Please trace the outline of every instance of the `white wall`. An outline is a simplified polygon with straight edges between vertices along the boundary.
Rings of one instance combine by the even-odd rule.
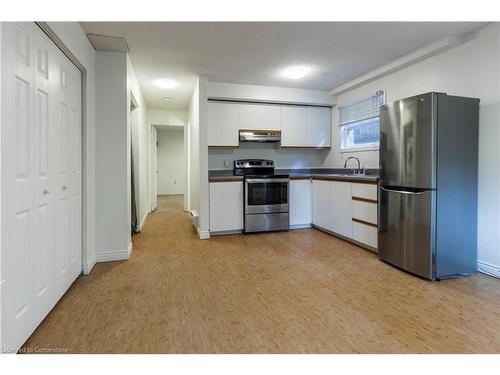
[[[185,177],[186,173],[185,166],[184,141],[184,127],[157,127],[158,135],[157,164],[158,168],[158,173],[157,182],[158,186],[157,190],[159,195],[163,195],[184,194],[185,186]]]
[[[129,99],[127,87],[127,57],[125,53],[96,51],[96,58],[96,201],[96,253],[97,261],[127,259],[131,249],[130,220],[130,131],[128,126],[129,108]]]
[[[153,125],[183,126],[187,123],[188,117],[188,111],[182,111],[178,110],[174,111],[170,111],[157,109],[148,109],[148,122]]]
[[[189,153],[188,157],[189,167],[188,189],[190,197],[188,210],[192,212],[194,216],[193,224],[197,231],[200,238],[204,239],[209,237],[208,227],[209,223],[208,170],[208,153],[207,120],[207,77],[199,76],[195,85],[189,108],[188,131],[188,147]]]
[[[139,85],[134,69],[128,56],[127,57],[127,84],[128,102],[130,103],[130,96],[134,97],[137,107],[129,115],[128,121],[131,131],[131,137],[134,167],[134,177],[135,197],[139,230],[141,230],[150,211],[150,206],[148,202],[148,135],[149,131],[148,124],[148,110]]]
[[[96,155],[96,110],[95,105],[96,95],[95,80],[96,76],[95,69],[95,51],[78,22],[48,22],[47,24],[60,40],[71,52],[79,62],[83,68],[82,75],[82,88],[83,92],[82,97],[83,133],[82,137],[83,143],[83,188],[82,192],[83,218],[83,226],[82,230],[83,242],[82,246],[83,252],[82,257],[83,269],[85,274],[89,273],[96,262],[95,245],[95,237],[96,215],[95,211],[96,203],[95,181]]]
[[[476,97],[480,98],[479,180],[478,229],[478,254],[480,267],[500,277],[500,104],[500,23],[494,23],[483,28],[470,40],[456,47],[344,93],[336,97],[338,106],[372,94],[378,90],[386,90],[388,102],[431,91],[445,92],[452,95]],[[332,110],[332,129],[334,134],[332,148],[324,166],[341,167],[346,157],[354,155],[360,158],[363,166],[378,168],[378,151],[370,151],[340,154],[340,139],[338,125],[338,108]]]

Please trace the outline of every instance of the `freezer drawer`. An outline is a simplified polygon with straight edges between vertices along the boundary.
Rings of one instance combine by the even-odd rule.
[[[380,259],[410,272],[429,279],[434,279],[433,255],[435,246],[434,233],[434,219],[433,210],[436,192],[428,190],[411,192],[407,191],[403,192],[385,189],[381,186],[380,191],[378,249]]]

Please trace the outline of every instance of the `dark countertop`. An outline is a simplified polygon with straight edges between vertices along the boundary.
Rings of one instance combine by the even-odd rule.
[[[209,182],[228,182],[239,181],[243,181],[243,176],[225,175],[222,175],[218,176],[209,176]]]
[[[289,174],[291,180],[308,179],[332,180],[341,181],[377,183],[379,177],[377,169],[370,169],[366,175],[354,175],[352,169],[342,169],[313,168],[309,169],[276,169],[275,174]],[[209,170],[209,182],[222,182],[243,181],[243,176],[234,176],[232,170],[228,169],[224,170]]]

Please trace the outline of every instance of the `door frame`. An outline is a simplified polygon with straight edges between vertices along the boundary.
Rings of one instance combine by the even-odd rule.
[[[47,22],[34,22],[52,41],[77,68],[81,74],[81,114],[81,204],[81,250],[81,271],[84,275],[89,274],[95,263],[95,256],[89,260],[88,241],[89,232],[87,223],[88,215],[87,209],[88,195],[87,183],[89,179],[87,168],[88,160],[87,143],[87,136],[89,132],[89,123],[86,115],[88,107],[86,99],[87,87],[89,84],[89,79],[85,67],[50,27]]]

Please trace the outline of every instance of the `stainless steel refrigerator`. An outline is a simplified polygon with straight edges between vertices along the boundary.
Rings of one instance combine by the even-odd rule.
[[[453,96],[432,92],[404,99],[381,107],[379,218],[378,249],[380,259],[409,272],[431,280],[474,274],[477,270],[477,192],[479,99]]]

